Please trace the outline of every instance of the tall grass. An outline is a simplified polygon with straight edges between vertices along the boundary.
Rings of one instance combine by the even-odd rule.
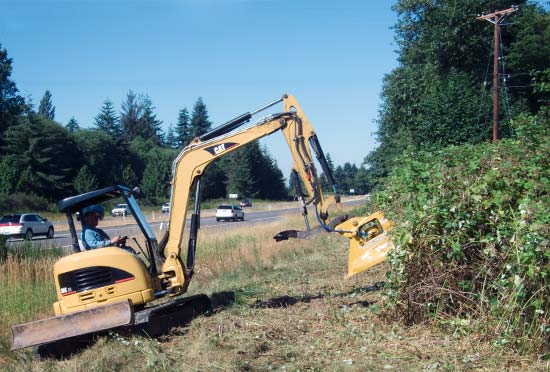
[[[5,245],[5,241],[0,241],[0,353],[10,348],[10,326],[52,315],[51,305],[55,300],[54,282],[52,272],[54,263],[62,254],[62,250],[58,248],[48,249],[38,249],[27,242],[13,247]]]

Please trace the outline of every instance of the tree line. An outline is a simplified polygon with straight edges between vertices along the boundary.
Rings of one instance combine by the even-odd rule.
[[[513,118],[523,113],[536,114],[549,104],[548,91],[540,88],[548,84],[550,53],[550,20],[546,9],[525,0],[488,0],[466,1],[442,0],[400,0],[392,7],[398,17],[394,27],[399,65],[384,78],[377,134],[378,148],[366,156],[364,163],[367,167],[371,183],[376,186],[391,170],[397,157],[408,152],[423,151],[434,151],[449,146],[467,143],[476,144],[490,140],[492,127],[493,35],[493,24],[476,18],[481,14],[509,8],[514,5],[519,5],[518,12],[508,16],[502,24],[499,67],[501,124],[499,134],[500,139],[513,136],[513,128],[509,125]]]
[[[110,98],[104,101],[90,128],[82,128],[73,116],[65,126],[55,120],[55,108],[51,92],[46,90],[36,110],[31,100],[25,100],[19,93],[15,83],[10,78],[14,62],[0,45],[0,173],[0,210],[12,210],[29,207],[44,208],[44,203],[32,204],[37,201],[56,202],[61,198],[114,184],[121,184],[140,187],[145,201],[159,204],[169,197],[172,162],[180,151],[193,139],[211,130],[212,126],[204,100],[199,96],[191,111],[185,107],[178,112],[176,124],[163,131],[162,121],[157,118],[151,97],[129,90],[118,112]],[[284,176],[267,149],[255,141],[213,162],[207,169],[203,182],[202,199],[224,198],[231,193],[243,197],[280,200],[289,198],[293,191],[286,186]],[[335,169],[330,161],[333,172],[341,176],[345,191],[355,187],[358,193],[367,191],[368,187],[364,182],[363,169],[349,163]],[[362,180],[358,186],[350,186],[355,180],[357,172]],[[322,186],[328,192],[328,186],[325,181]]]

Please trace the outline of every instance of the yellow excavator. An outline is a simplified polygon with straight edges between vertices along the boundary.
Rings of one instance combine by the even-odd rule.
[[[74,344],[79,336],[136,327],[151,335],[158,334],[159,330],[179,321],[182,316],[190,316],[207,311],[211,305],[207,295],[181,297],[187,290],[194,273],[198,230],[200,226],[200,194],[202,178],[205,170],[213,161],[251,142],[276,132],[282,132],[294,160],[292,175],[306,225],[303,231],[289,230],[278,233],[274,238],[279,241],[295,238],[310,238],[322,231],[340,234],[350,240],[348,275],[353,275],[383,261],[392,246],[386,234],[391,224],[380,211],[365,217],[353,217],[339,216],[329,219],[329,206],[341,211],[340,197],[324,154],[312,126],[293,96],[287,95],[256,110],[242,115],[196,138],[173,161],[169,227],[159,242],[136,200],[136,190],[117,185],[67,198],[59,202],[59,208],[67,217],[74,253],[64,257],[55,263],[53,272],[58,301],[53,304],[54,317],[12,327],[13,338],[12,349],[57,343]],[[132,251],[115,246],[89,250],[83,249],[75,223],[85,208],[115,199],[124,201],[135,221],[132,240],[127,239],[125,245],[131,245]],[[323,194],[312,155],[312,150],[335,194],[328,196]],[[283,112],[267,115],[250,124],[253,116],[281,102],[284,107]],[[188,235],[184,233],[188,204],[194,200]],[[318,225],[311,228],[308,219],[308,208],[314,210]]]

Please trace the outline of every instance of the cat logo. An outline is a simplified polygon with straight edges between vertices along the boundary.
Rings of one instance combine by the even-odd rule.
[[[214,156],[215,156],[219,155],[237,145],[239,144],[237,143],[229,142],[227,143],[223,143],[218,145],[212,146],[205,148],[206,152],[207,151]]]

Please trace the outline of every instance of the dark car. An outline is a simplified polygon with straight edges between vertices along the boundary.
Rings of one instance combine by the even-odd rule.
[[[240,206],[243,207],[252,207],[252,203],[250,199],[244,199],[240,202]]]

